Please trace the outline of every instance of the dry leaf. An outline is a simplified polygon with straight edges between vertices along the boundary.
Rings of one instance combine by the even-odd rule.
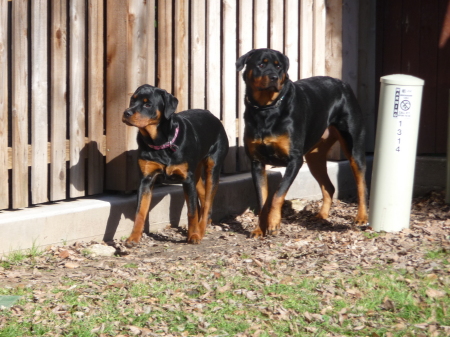
[[[440,298],[445,296],[446,294],[446,292],[431,288],[428,288],[426,291],[427,296],[431,298]]]

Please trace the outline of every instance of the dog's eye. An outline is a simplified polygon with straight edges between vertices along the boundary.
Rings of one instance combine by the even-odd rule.
[[[142,106],[144,106],[144,108],[150,108],[151,106],[151,104],[150,103],[146,103]]]
[[[259,66],[261,68],[263,68],[267,65],[264,63],[260,63]]]
[[[277,64],[276,67],[277,69],[281,69],[281,65],[279,64]]]

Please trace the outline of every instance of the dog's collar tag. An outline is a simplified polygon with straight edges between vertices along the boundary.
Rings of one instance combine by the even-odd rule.
[[[177,138],[179,132],[179,128],[178,126],[175,130],[174,136],[173,136],[172,140],[169,141],[164,144],[159,146],[155,145],[147,144],[149,147],[155,150],[160,150],[168,148],[175,152],[178,148],[179,147],[175,144],[174,144]]]

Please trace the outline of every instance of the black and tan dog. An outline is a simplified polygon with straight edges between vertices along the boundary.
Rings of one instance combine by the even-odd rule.
[[[350,163],[356,181],[359,201],[358,211],[355,222],[359,224],[367,223],[365,171],[365,152],[364,148],[365,134],[363,115],[350,86],[337,79],[326,77],[314,77],[294,82],[288,78],[289,59],[280,52],[269,49],[255,49],[240,57],[236,63],[237,71],[242,70],[246,66],[243,77],[246,84],[245,111],[244,117],[245,123],[244,141],[246,151],[252,162],[252,175],[260,208],[259,227],[252,232],[253,237],[278,234],[281,220],[281,208],[288,190],[302,166],[304,156],[312,174],[320,185],[323,196],[323,205],[317,216],[324,219],[328,217],[335,189],[327,175],[326,156],[330,148],[336,141],[340,142],[343,150]],[[287,167],[285,173],[273,197],[269,201],[265,164]]]
[[[218,185],[220,171],[229,146],[227,136],[221,122],[210,111],[194,109],[174,114],[179,101],[166,91],[146,84],[138,88],[131,98],[129,107],[123,114],[123,122],[139,129],[137,138],[139,153],[139,164],[142,174],[138,195],[138,205],[133,230],[127,241],[128,246],[139,242],[143,232],[145,220],[149,210],[154,183],[158,175],[163,175],[170,180],[182,182],[188,210],[188,235],[187,239],[189,243],[200,243],[205,234],[206,225],[210,222],[213,201]]]

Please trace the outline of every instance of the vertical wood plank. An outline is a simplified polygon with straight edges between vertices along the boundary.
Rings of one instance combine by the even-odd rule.
[[[12,181],[13,185],[12,192],[12,208],[22,208],[28,206],[28,99],[29,95],[28,82],[28,32],[29,28],[27,22],[28,0],[15,0],[12,4],[12,105],[12,171]]]
[[[4,209],[8,208],[8,190],[9,192],[8,183],[8,103],[8,47],[7,25],[8,21],[8,0],[0,0],[0,86],[2,89],[0,92],[0,209]]]
[[[212,112],[217,118],[221,119],[220,100],[221,72],[220,67],[221,58],[220,51],[221,38],[220,34],[221,20],[221,1],[209,0],[207,3],[207,40],[206,63],[207,72],[206,89],[207,93],[206,104],[206,108]]]
[[[342,7],[343,3],[342,0],[336,0],[327,2],[326,10],[325,45],[325,74],[332,77],[342,79]]]
[[[337,0],[333,1],[328,1],[326,6],[325,41],[325,74],[332,77],[342,79],[342,67],[343,63],[342,58],[342,12],[343,0]],[[338,141],[331,147],[327,158],[333,160],[339,160],[346,159]],[[320,57],[317,53],[314,57]],[[322,69],[321,63],[320,65],[318,69]],[[319,71],[318,75],[323,75]]]
[[[240,57],[252,49],[253,42],[252,39],[252,21],[249,17],[249,13],[253,13],[253,5],[251,1],[244,0],[240,0],[239,7],[239,35],[238,56]],[[244,134],[245,124],[243,118],[245,110],[245,83],[243,80],[241,71],[238,75],[237,83],[238,81],[238,142],[239,150],[238,154],[240,171],[246,171],[250,170],[250,160],[245,152],[243,136]]]
[[[172,60],[172,50],[173,52],[172,43],[172,22],[173,18],[172,13],[172,1],[159,0],[158,3],[158,75],[158,87],[164,89],[170,93],[173,93],[172,86],[172,77],[173,73],[172,68],[173,65]]]
[[[51,100],[50,104],[51,124],[51,145],[50,184],[50,200],[54,201],[66,198],[66,144],[67,84],[67,0],[52,0],[51,50]]]
[[[128,99],[140,85],[146,83],[147,63],[147,43],[146,26],[147,28],[146,18],[141,14],[147,12],[145,0],[128,0],[127,31],[126,50],[126,56],[125,81],[127,85],[125,94]],[[126,150],[125,155],[127,159],[127,165],[126,169],[128,173],[126,179],[127,190],[136,190],[139,184],[137,146],[136,138],[138,130],[135,127],[125,126],[126,136]],[[122,112],[129,105],[127,104],[122,107]]]
[[[189,44],[189,0],[180,0],[175,2],[175,54],[174,77],[174,96],[176,96],[179,101],[177,111],[183,111],[188,109],[189,99],[189,85],[188,81],[189,77],[189,56],[188,52]]]
[[[129,173],[127,170],[127,126],[121,122],[122,113],[129,104],[128,88],[126,80],[116,80],[119,79],[126,79],[127,55],[126,43],[127,39],[127,18],[123,13],[128,13],[128,6],[126,1],[120,0],[110,0],[107,4],[107,58],[106,81],[106,151],[105,189],[112,190],[127,191],[127,176]]]
[[[103,138],[104,121],[104,95],[103,91],[104,79],[104,70],[103,66],[104,54],[104,48],[103,44],[104,38],[104,4],[103,0],[88,0],[88,32],[89,36],[88,43],[88,136],[89,140],[88,147],[88,195],[103,193],[104,177],[104,159],[101,151]]]
[[[48,101],[47,60],[48,56],[47,49],[48,0],[35,0],[31,2],[31,58],[32,69],[31,76],[31,140],[32,157],[31,170],[31,202],[34,204],[48,202],[47,191],[47,176],[48,156],[47,151],[48,133],[47,129],[48,117]]]
[[[206,62],[205,47],[206,43],[205,38],[205,27],[206,11],[205,0],[192,0],[191,3],[191,56],[190,97],[191,107],[203,109],[205,108],[205,60]]]
[[[268,48],[268,17],[269,15],[268,0],[254,0],[254,26],[253,30],[254,38],[254,48]]]
[[[341,57],[342,77],[343,81],[348,82],[357,96],[358,94],[358,74],[359,42],[359,0],[343,0],[342,5],[342,19],[341,23],[342,29],[342,46]],[[370,20],[370,14],[369,17],[364,17],[363,20]],[[365,37],[369,40],[370,35]]]
[[[358,97],[362,110],[366,117],[366,151],[370,152],[374,151],[375,138],[376,96],[375,86],[376,44],[376,0],[362,1],[359,7],[359,30],[358,38],[359,42],[358,73]]]
[[[299,1],[295,0],[285,0],[285,27],[284,31],[285,39],[284,51],[290,62],[289,75],[290,79],[294,81],[299,80],[299,31],[300,33],[299,24]]]
[[[69,110],[70,112],[70,198],[85,196],[85,157],[86,153],[85,142],[85,96],[86,44],[85,34],[86,24],[86,4],[84,0],[74,0],[70,2],[70,64],[69,68],[70,102]]]
[[[325,58],[326,50],[325,46],[326,42],[326,13],[325,0],[314,0],[313,13],[313,19],[314,17],[313,26],[314,24],[313,32],[314,30],[313,39],[313,75],[316,76],[325,75]]]
[[[270,13],[269,20],[270,24],[269,45],[271,49],[277,50],[284,53],[284,5],[283,1],[277,0],[270,0]]]
[[[147,79],[146,83],[153,85],[155,85],[155,78],[156,72],[155,73],[156,66],[155,68],[156,62],[156,41],[155,37],[156,35],[156,31],[155,27],[156,21],[155,0],[147,0],[147,9],[146,13],[148,18],[146,21],[147,25],[146,29],[147,39]]]
[[[313,35],[314,31],[313,20],[313,10],[314,0],[302,0],[300,3],[300,63],[300,75],[299,73],[300,78],[307,78],[313,76]]]
[[[435,140],[436,144],[435,153],[446,153],[447,150],[446,145],[447,137],[449,130],[447,130],[448,122],[449,101],[450,79],[450,43],[448,42],[439,49],[439,53],[437,87],[438,88],[437,93],[436,128],[436,136]],[[439,26],[444,27],[444,18],[446,17],[446,13],[449,9],[450,4],[444,0],[439,0]]]
[[[435,67],[430,67],[430,65],[439,64],[439,50],[436,46],[436,40],[439,35],[441,26],[439,20],[435,20],[440,14],[438,6],[431,2],[422,1],[420,9],[420,31],[419,35],[420,46],[418,54],[419,56],[420,69],[415,75],[425,80],[425,84],[423,88],[421,117],[419,125],[418,153],[434,153],[436,149],[437,94],[440,89],[438,86],[438,72]]]
[[[236,171],[236,83],[236,70],[235,66],[236,58],[236,0],[222,0],[223,8],[223,47],[222,62],[223,66],[222,71],[222,93],[223,99],[222,104],[223,118],[223,123],[228,136],[229,144],[230,148],[224,166],[224,172],[231,173]]]

